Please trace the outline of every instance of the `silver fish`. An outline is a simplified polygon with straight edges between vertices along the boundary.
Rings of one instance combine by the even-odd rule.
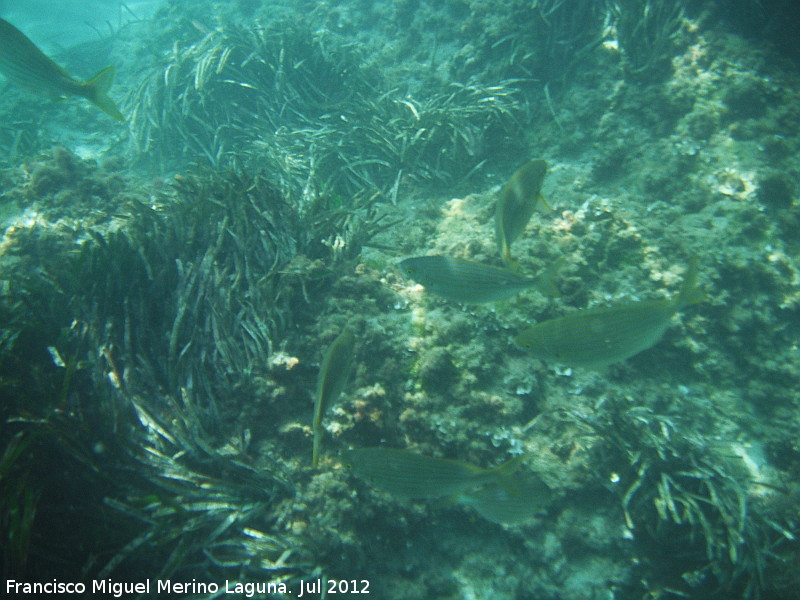
[[[112,117],[120,121],[126,120],[107,93],[112,83],[115,71],[113,67],[106,67],[89,80],[84,82],[75,79],[64,69],[47,56],[28,38],[18,29],[5,20],[0,19],[0,71],[11,82],[31,92],[52,97],[75,96],[86,98]]]
[[[331,344],[328,348],[320,368],[317,383],[313,421],[312,426],[313,440],[312,463],[314,467],[318,466],[320,447],[323,432],[322,419],[326,411],[336,400],[342,391],[348,379],[352,366],[354,356],[355,336],[349,329],[345,329]]]
[[[525,289],[534,288],[547,295],[557,295],[558,291],[552,280],[564,262],[559,260],[535,278],[528,278],[506,269],[463,259],[440,256],[425,256],[406,259],[400,262],[400,267],[410,278],[424,286],[426,290],[452,301],[464,303],[481,303],[494,302],[506,299]]]

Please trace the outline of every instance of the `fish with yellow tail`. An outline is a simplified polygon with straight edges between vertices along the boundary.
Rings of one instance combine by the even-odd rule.
[[[498,248],[504,261],[509,264],[514,264],[510,252],[511,244],[525,229],[532,215],[535,210],[552,210],[541,194],[541,189],[547,170],[547,164],[545,160],[537,159],[530,161],[518,169],[502,189],[496,205],[495,218],[496,237]]]
[[[495,468],[486,469],[459,460],[431,457],[407,450],[378,447],[347,450],[344,454],[344,459],[351,467],[354,474],[376,487],[405,498],[436,498],[456,496],[488,484],[496,484],[510,488],[514,488],[514,480],[510,478],[520,465],[521,457],[516,457]]]
[[[35,94],[42,94],[54,98],[69,96],[79,96],[87,99],[119,122],[125,120],[113,101],[107,94],[114,77],[114,67],[107,67],[85,82],[75,79],[64,69],[47,56],[28,38],[18,29],[5,20],[0,19],[0,72],[11,82]]]
[[[495,523],[506,525],[517,525],[527,522],[543,512],[552,499],[552,491],[538,475],[526,470],[520,469],[509,475],[510,481],[502,485],[495,482],[491,482],[477,489],[461,493],[454,498],[457,503],[471,507],[484,518]]]
[[[317,467],[319,463],[320,447],[323,432],[322,419],[326,411],[336,400],[341,393],[348,379],[352,366],[354,355],[355,337],[352,331],[346,329],[331,343],[326,352],[318,376],[312,430],[313,437],[312,466]]]
[[[432,499],[448,504],[458,504],[472,507],[485,519],[505,525],[517,525],[532,519],[544,509],[551,500],[551,489],[534,473],[521,468],[523,457],[517,456],[494,468],[483,468],[458,460],[439,458],[422,455],[408,450],[375,447],[349,450],[344,453],[344,459],[355,475],[378,488],[402,498],[415,499]]]
[[[533,288],[548,296],[557,296],[559,292],[553,280],[565,263],[564,257],[556,261],[542,272],[533,278],[524,277],[513,271],[464,259],[441,256],[423,256],[404,259],[400,264],[401,269],[413,280],[424,286],[426,290],[449,300],[466,304],[496,302],[506,299],[524,290]]]
[[[658,342],[670,324],[672,317],[686,306],[702,302],[706,299],[705,294],[697,287],[698,263],[694,258],[688,268],[679,295],[670,299],[648,300],[626,303],[605,307],[578,310],[559,318],[538,323],[521,332],[515,339],[515,343],[529,350],[535,357],[570,367],[600,368],[626,359],[652,346]]]

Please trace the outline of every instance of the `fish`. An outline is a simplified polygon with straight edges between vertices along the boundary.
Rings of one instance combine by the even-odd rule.
[[[106,67],[89,80],[84,82],[75,79],[63,68],[46,55],[28,38],[18,29],[7,21],[0,18],[0,71],[11,82],[33,93],[42,94],[56,98],[68,96],[79,96],[87,99],[116,120],[121,121],[126,120],[107,93],[113,81],[115,70],[113,66]]]
[[[514,265],[510,252],[511,244],[525,229],[532,215],[535,210],[552,210],[540,192],[547,169],[546,161],[539,159],[530,161],[518,169],[502,189],[496,205],[495,216],[496,241],[502,258],[506,263]]]
[[[345,328],[331,344],[327,350],[320,368],[317,381],[312,429],[313,439],[312,466],[317,467],[319,463],[320,447],[323,433],[322,419],[326,411],[336,400],[341,393],[349,377],[352,367],[354,357],[355,337],[351,330]]]
[[[698,264],[694,258],[688,268],[680,291],[674,298],[623,303],[611,306],[578,310],[564,316],[533,325],[516,336],[515,343],[531,351],[534,356],[542,360],[555,362],[570,367],[601,368],[624,360],[649,348],[658,342],[670,324],[673,315],[687,306],[705,301],[706,296],[697,286]]]
[[[559,293],[553,279],[563,265],[563,259],[558,260],[535,278],[527,278],[507,269],[488,265],[468,260],[442,256],[423,256],[404,259],[400,264],[401,269],[412,279],[424,286],[426,290],[452,301],[468,304],[494,302],[506,299],[525,289],[534,288],[547,296],[555,296]]]
[[[464,492],[456,496],[456,502],[472,508],[485,519],[499,524],[512,525],[517,525],[530,520],[543,511],[552,498],[552,493],[549,487],[539,476],[532,472],[521,469],[510,475],[512,484],[502,485],[491,482],[477,489]]]
[[[489,483],[495,483],[512,489],[514,484],[508,477],[519,467],[520,457],[516,457],[495,468],[486,469],[458,460],[431,457],[407,450],[378,447],[347,450],[344,454],[345,462],[349,464],[357,477],[364,479],[374,486],[401,497],[408,498],[437,498],[454,496],[482,486]]]

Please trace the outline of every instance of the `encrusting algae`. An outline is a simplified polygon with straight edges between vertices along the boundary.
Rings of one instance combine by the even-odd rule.
[[[130,136],[93,135],[75,151],[128,178],[107,184],[75,161],[27,162],[26,135],[61,136],[64,128],[12,93],[2,134],[15,170],[1,173],[4,200],[33,205],[6,233],[0,327],[10,456],[20,456],[1,483],[0,502],[13,514],[30,515],[30,552],[19,543],[16,573],[78,573],[123,581],[139,575],[187,580],[200,575],[281,582],[371,580],[373,596],[411,600],[490,596],[494,599],[577,597],[784,597],[797,587],[798,527],[792,518],[798,462],[796,421],[798,272],[796,230],[797,136],[790,129],[796,77],[746,65],[765,51],[705,29],[695,2],[658,41],[656,2],[591,3],[577,21],[557,0],[539,11],[522,1],[458,9],[466,27],[444,36],[429,24],[452,21],[452,10],[425,3],[375,19],[357,8],[321,5],[305,24],[260,2],[200,3],[186,16],[178,3],[102,42],[130,94]],[[38,91],[38,98],[68,95],[45,61],[0,63],[13,83]],[[668,289],[640,303],[635,295],[584,310],[588,298],[630,293],[629,280],[640,268]],[[696,265],[666,267],[661,252],[672,247],[719,271],[700,279],[714,306],[684,307],[702,301]],[[651,348],[684,315],[686,354]],[[551,294],[561,255],[576,266],[557,282],[566,299],[554,303],[538,293]],[[593,368],[625,360],[629,366],[604,377],[590,371],[547,368],[555,363]],[[559,190],[560,217],[543,213],[545,184]],[[112,466],[144,466],[134,479],[101,477]],[[407,31],[424,44],[386,44],[384,34]],[[43,459],[50,473],[68,473],[66,487],[37,477]],[[641,72],[651,57],[680,76]],[[76,62],[97,45],[69,51]],[[736,450],[708,432],[736,440]],[[359,360],[359,388],[351,383]]]

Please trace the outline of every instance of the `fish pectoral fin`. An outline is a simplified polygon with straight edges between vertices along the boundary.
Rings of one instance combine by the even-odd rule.
[[[455,494],[457,495],[443,496],[430,500],[430,504],[432,508],[439,509],[446,509],[451,508],[457,505],[462,503],[463,494]]]

